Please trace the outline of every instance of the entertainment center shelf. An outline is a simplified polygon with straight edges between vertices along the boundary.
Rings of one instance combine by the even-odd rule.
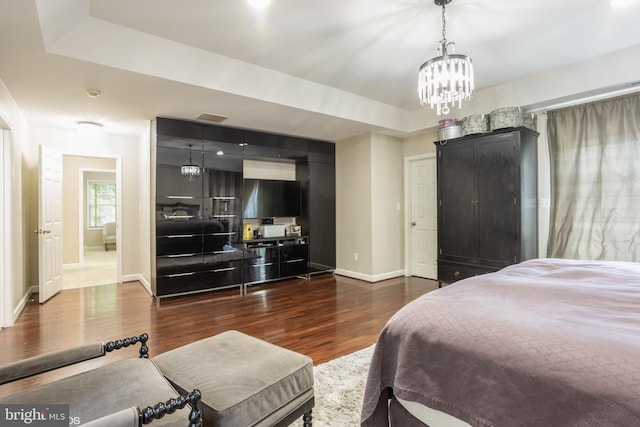
[[[308,237],[284,237],[280,238],[245,240],[245,251],[250,254],[244,267],[244,280],[245,286],[292,277],[304,276],[308,278]]]
[[[241,288],[291,277],[306,277],[313,272],[332,271],[335,267],[335,146],[330,142],[167,118],[157,118],[152,125],[151,161],[152,167],[152,291],[155,297],[160,298],[235,287]],[[243,163],[245,159],[295,163],[295,187],[290,186],[294,181],[282,181],[284,189],[291,187],[300,195],[301,200],[294,215],[281,215],[293,219],[302,231],[301,236],[290,236],[244,239],[243,223],[253,223],[262,217],[251,214],[254,198],[246,196],[249,183],[257,180],[245,180],[243,174]],[[285,204],[293,206],[286,197],[276,204],[260,202],[256,210],[268,209]]]

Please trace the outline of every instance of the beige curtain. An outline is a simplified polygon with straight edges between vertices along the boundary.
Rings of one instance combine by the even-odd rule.
[[[640,93],[614,98],[548,112],[548,136],[551,166],[551,211],[548,256],[553,257],[592,260],[615,260],[640,262]]]

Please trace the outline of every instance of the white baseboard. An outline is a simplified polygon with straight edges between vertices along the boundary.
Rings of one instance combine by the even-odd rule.
[[[13,324],[14,324],[25,307],[28,301],[33,294],[38,292],[39,289],[38,286],[32,286],[23,296],[13,311]]]
[[[141,282],[143,286],[151,296],[153,295],[151,290],[151,286],[149,282],[140,274],[133,274],[131,275],[123,275],[122,277],[122,281],[124,282],[128,282],[137,281]]]
[[[342,269],[338,269],[334,270],[334,273],[340,275],[353,278],[370,282],[376,282],[393,278],[405,276],[405,270],[399,270],[376,275],[368,275],[361,273]]]
[[[80,263],[70,263],[68,264],[63,264],[63,270],[65,269],[69,269],[80,268],[84,266]]]

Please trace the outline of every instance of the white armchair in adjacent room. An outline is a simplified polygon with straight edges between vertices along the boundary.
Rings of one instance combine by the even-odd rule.
[[[103,243],[105,247],[105,251],[108,251],[108,245],[111,244],[116,245],[116,222],[108,222],[103,225],[102,234]]]

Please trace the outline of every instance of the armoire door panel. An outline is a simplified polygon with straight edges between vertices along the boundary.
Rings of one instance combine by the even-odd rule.
[[[438,210],[439,258],[455,261],[470,261],[474,251],[474,224],[472,212],[475,208],[474,198],[473,157],[473,145],[460,145],[454,148],[441,151],[438,158],[438,182],[443,183],[444,187],[439,189],[438,194],[439,205]]]
[[[496,137],[480,140],[476,145],[476,175],[483,178],[476,180],[475,198],[477,202],[476,217],[477,240],[476,245],[477,251],[476,256],[479,262],[489,265],[505,266],[514,262],[516,247],[517,197],[516,186],[518,182],[516,171],[516,147],[513,135],[509,134],[503,134]]]

